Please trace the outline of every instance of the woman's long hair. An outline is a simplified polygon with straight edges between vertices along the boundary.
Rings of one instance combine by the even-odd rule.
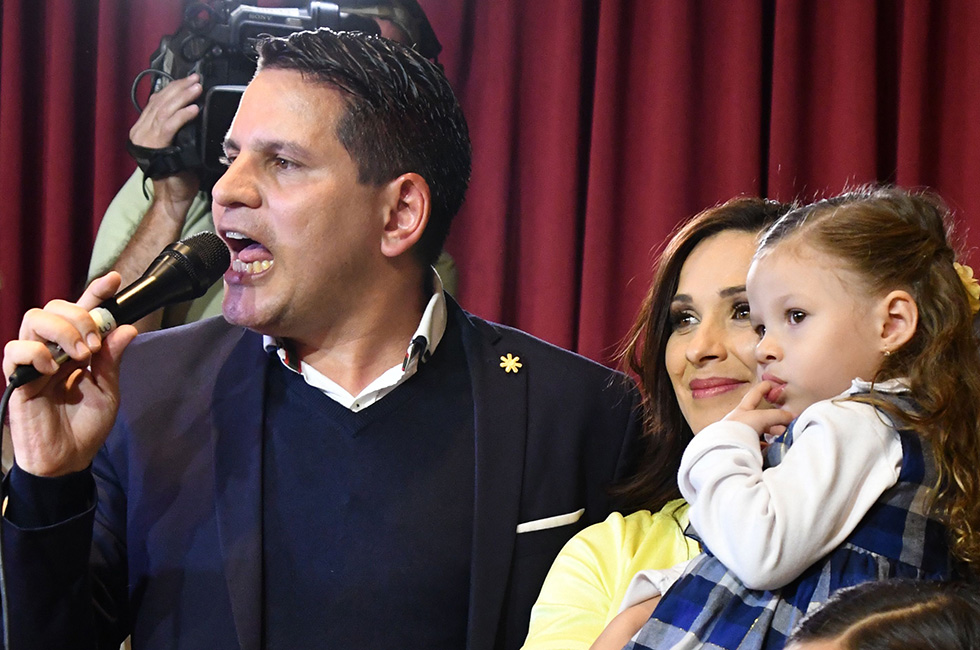
[[[657,263],[652,282],[634,323],[624,342],[619,356],[626,371],[637,376],[643,397],[644,431],[635,475],[615,490],[616,494],[629,509],[644,508],[656,511],[672,499],[680,497],[676,479],[682,453],[694,434],[681,413],[665,364],[665,349],[672,330],[670,320],[670,307],[677,290],[681,270],[692,250],[708,237],[726,231],[759,233],[771,225],[789,209],[790,205],[762,199],[745,197],[733,199],[723,204],[701,212],[680,226],[667,243]]]

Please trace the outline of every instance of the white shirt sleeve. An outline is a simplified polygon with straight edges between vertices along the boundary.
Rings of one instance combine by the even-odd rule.
[[[812,405],[800,415],[794,427],[794,441],[779,464],[763,471],[758,433],[746,424],[724,421],[713,424],[698,433],[686,449],[680,467],[678,480],[681,493],[691,504],[690,519],[707,548],[748,587],[754,589],[774,589],[786,585],[845,540],[884,491],[896,484],[902,463],[901,440],[884,415],[870,405],[846,400],[828,400]]]
[[[687,560],[672,567],[665,569],[652,569],[642,570],[633,575],[618,609],[619,614],[630,607],[665,593],[686,570],[692,560]]]

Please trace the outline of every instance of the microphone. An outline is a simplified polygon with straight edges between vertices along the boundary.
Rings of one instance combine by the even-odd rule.
[[[120,325],[130,324],[167,305],[200,297],[224,274],[230,263],[230,252],[222,240],[213,232],[203,232],[167,246],[150,265],[140,278],[90,311],[102,337]],[[19,365],[7,381],[16,388],[42,376],[32,365]],[[64,363],[70,356],[57,345],[49,342],[48,347],[58,364]]]

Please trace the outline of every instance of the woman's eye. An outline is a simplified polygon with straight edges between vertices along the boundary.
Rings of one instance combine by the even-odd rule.
[[[799,324],[805,319],[807,315],[804,311],[796,309],[792,309],[787,311],[787,319],[789,323],[794,324]]]
[[[750,316],[750,310],[749,305],[746,301],[741,303],[737,303],[733,308],[733,316],[732,316],[734,320],[748,320]]]
[[[693,313],[686,311],[682,312],[671,312],[670,319],[671,327],[672,331],[681,331],[690,328],[697,324],[697,318]]]
[[[234,157],[226,155],[222,155],[218,158],[218,162],[225,167],[229,167],[234,161]]]

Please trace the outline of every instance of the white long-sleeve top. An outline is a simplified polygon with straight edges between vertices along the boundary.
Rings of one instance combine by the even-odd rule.
[[[764,470],[758,432],[743,423],[723,421],[708,426],[694,437],[683,455],[678,476],[680,491],[691,505],[690,519],[705,545],[746,586],[753,589],[775,589],[785,585],[845,540],[884,491],[896,484],[902,464],[901,440],[887,417],[871,405],[836,399],[818,402],[805,410],[794,423],[794,441],[779,464]],[[878,392],[906,392],[905,384],[898,379],[874,385]],[[843,395],[869,391],[869,383],[856,379]]]

